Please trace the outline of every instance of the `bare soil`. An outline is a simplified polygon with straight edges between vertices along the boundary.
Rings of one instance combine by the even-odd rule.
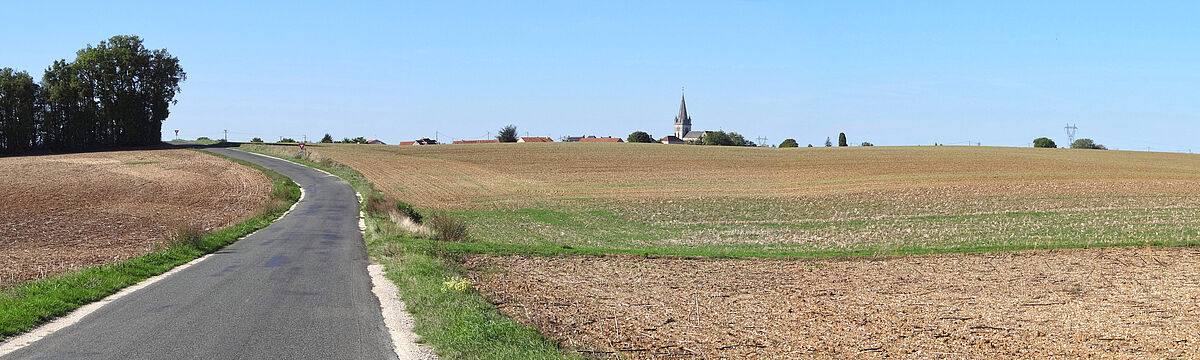
[[[869,258],[807,259],[694,260],[619,256],[556,258],[469,256],[465,262],[478,289],[488,295],[503,313],[558,340],[566,347],[606,357],[657,358],[1200,358],[1200,248],[1114,248]]]
[[[211,230],[228,226],[248,218],[262,205],[272,188],[270,180],[259,171],[214,156],[186,150],[147,150],[0,158],[0,203],[4,204],[0,214],[0,265],[0,288],[27,281],[84,267],[117,262],[146,253],[162,245],[167,237],[182,226],[191,226]]]

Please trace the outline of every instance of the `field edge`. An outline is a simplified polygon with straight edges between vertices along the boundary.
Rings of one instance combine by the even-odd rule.
[[[263,204],[263,210],[240,223],[203,235],[193,244],[181,244],[145,254],[122,262],[85,268],[15,286],[0,292],[0,342],[29,331],[49,321],[69,313],[82,306],[102,299],[123,289],[207,254],[215,252],[258,230],[268,226],[284,214],[300,198],[300,188],[290,178],[260,165],[210,152],[198,150],[196,151],[225,159],[237,164],[253,168],[263,173],[272,181],[273,189]]]

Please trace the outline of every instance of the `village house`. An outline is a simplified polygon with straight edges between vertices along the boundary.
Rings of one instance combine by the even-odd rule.
[[[525,143],[546,142],[553,142],[552,138],[546,137],[520,137],[517,142],[520,143]]]
[[[623,140],[619,138],[609,137],[600,138],[592,137],[587,138],[579,139],[579,142],[623,142]]]
[[[379,145],[385,145],[387,144],[382,141],[377,139],[366,140],[366,144]]]
[[[476,144],[495,143],[499,143],[499,140],[495,139],[486,139],[484,140],[456,140],[451,143],[454,144]]]

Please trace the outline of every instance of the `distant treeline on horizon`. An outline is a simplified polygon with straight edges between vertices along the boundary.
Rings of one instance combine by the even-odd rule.
[[[46,69],[39,84],[27,72],[6,68],[0,69],[0,154],[10,155],[36,151],[76,151],[152,145],[160,143],[162,122],[169,116],[169,106],[175,103],[174,98],[186,76],[177,59],[164,49],[147,50],[138,36],[115,36],[94,47],[90,45],[78,52],[74,61],[58,60]]]

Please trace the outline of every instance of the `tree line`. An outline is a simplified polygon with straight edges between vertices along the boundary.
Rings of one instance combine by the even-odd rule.
[[[174,98],[186,76],[178,60],[164,49],[152,50],[144,48],[142,39],[136,36],[114,36],[94,47],[90,45],[78,51],[74,61],[58,60],[45,70],[40,82],[36,82],[29,73],[8,68],[0,69],[0,154],[19,154],[35,150],[56,151],[70,151],[152,145],[160,143],[162,122],[169,116],[169,106],[177,103]]]

